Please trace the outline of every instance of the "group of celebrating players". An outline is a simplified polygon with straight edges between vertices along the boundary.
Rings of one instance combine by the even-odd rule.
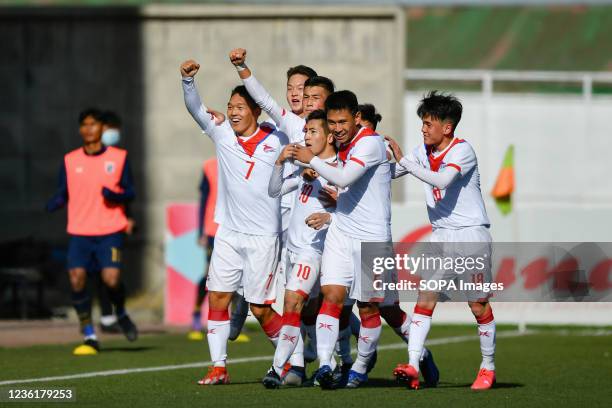
[[[208,385],[229,383],[226,361],[230,326],[229,306],[236,291],[241,294],[275,348],[273,364],[262,380],[266,388],[306,384],[305,363],[319,359],[319,367],[312,380],[325,389],[354,388],[364,385],[375,362],[382,317],[408,345],[408,364],[399,364],[392,373],[412,389],[420,388],[420,374],[427,386],[437,386],[439,374],[431,353],[424,346],[439,293],[421,291],[411,317],[401,310],[397,291],[376,291],[362,271],[362,243],[391,243],[391,180],[409,173],[424,183],[433,242],[478,242],[490,246],[489,222],[481,195],[477,160],[471,145],[453,134],[462,114],[462,105],[454,96],[431,92],[420,103],[417,113],[422,121],[423,143],[406,156],[395,140],[375,133],[380,116],[371,105],[359,105],[356,95],[349,90],[336,91],[331,80],[300,64],[287,72],[287,100],[290,110],[282,108],[258,81],[246,64],[246,50],[234,49],[229,57],[244,85],[232,89],[225,116],[203,105],[194,81],[200,65],[191,59],[180,65],[186,108],[203,131],[214,141],[218,165],[218,188],[214,218],[218,224],[206,282],[209,293],[208,344],[213,365],[199,384]],[[489,389],[495,382],[495,322],[487,297],[477,294],[467,299],[478,325],[482,362],[472,389]],[[282,316],[272,308],[279,285],[285,285]],[[357,337],[357,359],[352,361],[350,342],[352,333]],[[263,109],[274,123],[258,121]],[[359,311],[359,320],[352,313],[355,302]],[[309,354],[308,345],[317,349]],[[481,274],[480,281],[491,279]]]

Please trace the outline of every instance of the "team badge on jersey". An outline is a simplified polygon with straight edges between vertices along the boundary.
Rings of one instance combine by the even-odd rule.
[[[274,152],[277,150],[275,148],[269,145],[264,143],[263,148],[263,150],[265,153]]]
[[[105,172],[108,174],[113,174],[115,171],[116,167],[115,162],[105,162],[104,165]]]

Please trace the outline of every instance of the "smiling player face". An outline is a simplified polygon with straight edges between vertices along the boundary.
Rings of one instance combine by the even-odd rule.
[[[308,77],[304,75],[300,74],[295,74],[288,78],[287,83],[287,87],[286,98],[292,112],[299,115],[303,112],[302,102],[303,98],[304,84]]]
[[[449,121],[442,121],[429,115],[427,115],[422,118],[422,126],[421,131],[423,136],[424,144],[430,146],[438,146],[444,141],[445,137],[452,135],[453,130],[452,125]]]
[[[329,110],[327,113],[327,120],[329,129],[334,138],[339,144],[343,145],[351,141],[357,133],[357,127],[360,123],[360,114],[353,115],[348,109],[341,109],[339,110]]]
[[[233,94],[230,99],[227,106],[227,116],[231,126],[235,133],[240,136],[247,136],[253,133],[257,126],[257,119],[260,113],[259,109],[253,110],[242,96],[238,94]]]

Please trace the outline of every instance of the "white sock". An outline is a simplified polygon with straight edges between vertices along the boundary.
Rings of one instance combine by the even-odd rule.
[[[376,349],[381,332],[381,322],[379,313],[375,313],[367,316],[361,315],[361,324],[358,342],[357,345],[358,351],[358,355],[356,360],[352,367],[352,370],[364,375],[367,370],[367,366]]]
[[[414,313],[410,319],[411,320],[411,324],[409,332],[409,344],[408,348],[409,354],[409,364],[419,371],[419,363],[422,353],[423,355],[424,344],[431,326],[431,317],[433,310],[422,309],[416,306]]]
[[[328,303],[324,301],[316,320],[317,353],[321,367],[325,365],[331,366],[332,355],[338,337],[339,329],[339,317],[341,313],[342,307],[334,304]]]
[[[304,358],[304,346],[303,337],[300,332],[298,327],[298,342],[296,345],[294,350],[289,359],[289,362],[292,367],[305,367]]]
[[[496,341],[496,324],[494,320],[492,312],[491,313],[477,319],[478,323],[478,330],[480,342],[480,346],[482,357],[482,361],[480,368],[484,368],[488,370],[495,370],[495,365],[494,360]]]
[[[343,364],[353,364],[353,359],[351,355],[351,345],[350,341],[352,333],[350,325],[345,328],[339,332],[338,341],[336,345],[336,353],[340,358]]]
[[[225,367],[227,356],[227,343],[230,332],[230,325],[229,314],[227,310],[221,311],[209,310],[208,323],[208,329],[207,336],[211,360],[216,367]]]
[[[300,341],[302,350],[299,351],[302,358],[302,368],[303,366],[303,344],[300,329],[300,313],[292,312],[288,312],[283,315],[282,320],[283,324],[278,337],[278,342],[274,356],[274,366],[278,374],[281,374],[285,364],[292,356],[297,347],[296,347]]]

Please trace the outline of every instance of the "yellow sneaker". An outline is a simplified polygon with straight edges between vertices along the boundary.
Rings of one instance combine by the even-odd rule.
[[[187,336],[189,340],[196,341],[202,341],[204,338],[204,334],[200,331],[190,331]]]
[[[99,344],[97,340],[91,339],[86,339],[83,344],[76,347],[73,351],[73,355],[77,356],[92,355],[97,355],[99,350]]]
[[[249,336],[243,333],[241,333],[234,341],[234,342],[239,343],[246,343],[251,341]]]

